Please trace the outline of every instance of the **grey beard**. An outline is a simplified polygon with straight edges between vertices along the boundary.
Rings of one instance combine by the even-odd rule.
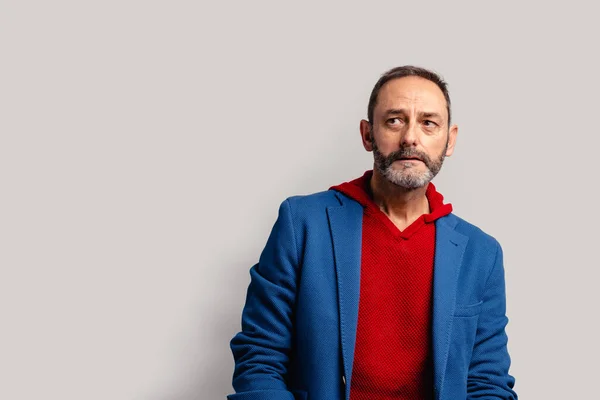
[[[385,157],[379,150],[374,139],[373,141],[373,149],[375,165],[377,169],[387,180],[400,187],[410,190],[422,187],[428,184],[440,171],[445,158],[445,154],[448,144],[448,139],[444,150],[437,160],[433,160],[425,154],[410,148],[403,148]],[[426,171],[421,173],[410,170],[415,168],[412,164],[405,164],[399,169],[393,169],[392,164],[399,159],[414,156],[421,158],[426,167]]]

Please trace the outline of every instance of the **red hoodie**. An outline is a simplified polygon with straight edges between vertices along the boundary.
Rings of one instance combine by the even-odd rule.
[[[443,197],[430,182],[425,194],[429,202],[430,213],[422,215],[401,232],[388,217],[374,202],[371,197],[370,180],[374,171],[368,170],[362,177],[329,188],[345,194],[364,206],[362,238],[361,274],[358,322],[350,394],[350,400],[429,400],[433,398],[433,371],[431,351],[431,316],[435,243],[435,220],[450,213],[453,205],[443,203]]]

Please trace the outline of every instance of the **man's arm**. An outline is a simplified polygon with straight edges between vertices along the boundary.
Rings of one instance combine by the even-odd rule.
[[[517,400],[517,395],[512,389],[516,380],[508,373],[511,361],[507,349],[507,336],[505,332],[505,327],[508,321],[506,314],[505,283],[503,261],[503,250],[498,242],[496,257],[486,284],[483,300],[483,308],[479,317],[476,338],[469,369],[467,384],[467,399],[494,399]]]
[[[250,269],[251,281],[247,291],[246,301],[242,314],[242,330],[234,336],[230,343],[235,363],[232,383],[236,393],[228,396],[228,400],[294,400],[294,396],[287,388],[286,381],[293,328],[292,313],[295,301],[298,263],[298,255],[291,217],[289,200],[285,200],[280,206],[278,217],[257,263]]]

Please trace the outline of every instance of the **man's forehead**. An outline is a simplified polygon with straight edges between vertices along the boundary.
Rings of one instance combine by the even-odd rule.
[[[380,109],[396,108],[402,106],[406,106],[410,105],[430,108],[434,111],[441,112],[446,109],[446,101],[443,92],[435,83],[420,77],[403,77],[386,82],[379,92],[377,104],[382,106]]]

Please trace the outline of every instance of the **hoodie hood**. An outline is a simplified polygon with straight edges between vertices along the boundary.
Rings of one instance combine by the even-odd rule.
[[[330,187],[329,190],[335,190],[348,196],[356,201],[365,207],[374,209],[380,211],[379,206],[373,201],[370,186],[370,181],[373,174],[373,170],[368,170],[360,177],[348,182],[346,182]],[[429,202],[430,209],[430,213],[424,215],[424,219],[426,223],[432,222],[439,218],[451,213],[453,209],[450,203],[445,204],[443,201],[443,195],[437,191],[433,183],[429,182],[426,191],[426,196]]]

